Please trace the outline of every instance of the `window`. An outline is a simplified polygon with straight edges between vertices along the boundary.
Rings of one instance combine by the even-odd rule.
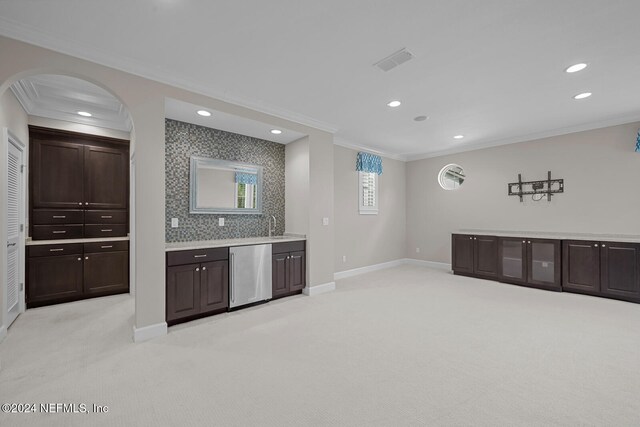
[[[378,174],[367,172],[359,172],[359,196],[358,194],[359,202],[359,214],[378,214]]]
[[[254,208],[256,205],[256,198],[257,194],[255,190],[256,185],[252,184],[236,183],[236,208]]]

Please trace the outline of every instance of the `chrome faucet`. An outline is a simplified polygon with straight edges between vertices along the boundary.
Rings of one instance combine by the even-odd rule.
[[[268,234],[269,232],[269,237],[272,237],[272,232],[275,232],[276,230],[276,217],[272,215],[271,215],[269,219],[269,227]],[[271,223],[271,219],[273,219],[273,228],[272,230]]]

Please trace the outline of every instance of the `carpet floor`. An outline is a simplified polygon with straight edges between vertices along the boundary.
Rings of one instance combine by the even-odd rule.
[[[640,426],[640,305],[572,294],[549,292],[457,276],[425,267],[406,265],[340,280],[335,292],[312,297],[298,296],[169,328],[169,335],[137,345],[131,341],[134,301],[128,294],[29,310],[19,317],[0,346],[0,403],[38,404],[86,404],[89,414],[57,413],[0,413],[0,426],[72,426],[76,425],[141,426],[500,426],[535,425]],[[91,413],[94,404],[108,406],[108,413]]]

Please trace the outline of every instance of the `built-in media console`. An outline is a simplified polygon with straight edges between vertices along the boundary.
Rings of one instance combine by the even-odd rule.
[[[484,234],[476,232],[470,233],[452,234],[452,269],[455,275],[463,275],[549,290],[579,293],[640,303],[640,237],[563,235],[556,238],[551,234],[532,233],[519,235],[502,233]]]

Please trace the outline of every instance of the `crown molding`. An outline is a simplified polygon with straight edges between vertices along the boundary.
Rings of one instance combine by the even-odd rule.
[[[169,72],[151,68],[136,59],[123,57],[116,57],[96,48],[84,44],[77,41],[47,34],[34,27],[22,24],[4,17],[0,17],[0,35],[82,59],[115,69],[147,79],[188,91],[207,96],[281,119],[333,134],[337,131],[337,127],[310,117],[268,104],[229,94],[225,91],[194,83]]]
[[[460,146],[455,148],[433,152],[421,153],[408,153],[402,154],[407,161],[413,161],[438,157],[472,151],[507,145],[538,140],[546,138],[593,130],[632,123],[640,121],[640,112],[629,115],[578,125],[560,128],[557,129],[510,138],[485,142],[466,146]]]
[[[407,160],[405,156],[400,154],[383,151],[378,149],[374,149],[365,145],[357,144],[343,138],[334,136],[334,145],[336,145],[347,148],[359,151],[364,151],[381,156],[387,158],[401,161],[406,162]]]

